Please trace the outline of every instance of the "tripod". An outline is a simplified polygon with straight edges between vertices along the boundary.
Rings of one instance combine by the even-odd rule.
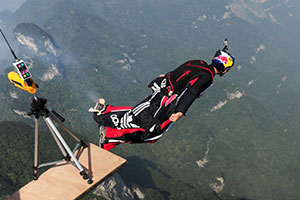
[[[88,145],[81,140],[77,138],[74,134],[61,123],[65,119],[52,109],[51,113],[46,107],[47,99],[43,98],[39,98],[34,95],[31,105],[31,110],[28,114],[29,116],[34,115],[35,117],[35,130],[34,153],[34,158],[33,177],[34,181],[38,179],[38,169],[44,167],[58,164],[63,163],[70,163],[79,170],[80,174],[84,180],[88,179],[88,183],[90,184],[93,182],[90,176],[86,172],[79,162],[77,158],[75,157],[74,152],[79,149],[88,147]],[[39,119],[41,115],[56,142],[63,156],[63,160],[50,162],[46,163],[38,164],[38,149]],[[52,121],[53,120],[60,126],[73,138],[78,142],[72,151],[59,132]]]

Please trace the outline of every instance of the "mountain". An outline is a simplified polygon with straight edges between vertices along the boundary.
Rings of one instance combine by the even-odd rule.
[[[48,34],[36,25],[29,23],[21,23],[23,24],[18,24],[14,30],[14,34],[19,44],[25,48],[20,52],[27,52],[21,56],[24,58],[31,58],[31,62],[33,59],[37,62],[42,63],[38,69],[41,69],[41,67],[46,66],[47,68],[43,70],[36,70],[39,75],[40,73],[40,81],[52,80],[55,76],[64,75],[65,70],[61,63],[61,54],[62,52],[56,44],[53,38]],[[29,68],[36,64],[29,62]]]
[[[148,95],[147,83],[158,75],[169,71],[187,60],[201,58],[209,62],[217,49],[221,48],[223,38],[228,37],[230,51],[236,58],[236,66],[223,78],[216,77],[214,85],[207,93],[192,105],[185,118],[179,122],[154,145],[120,145],[112,151],[128,159],[128,165],[120,170],[120,174],[126,186],[132,190],[138,187],[146,199],[261,199],[265,200],[298,199],[300,195],[298,185],[299,164],[298,157],[300,101],[299,81],[300,73],[297,63],[300,28],[296,25],[299,20],[299,2],[295,0],[282,1],[278,0],[229,0],[215,1],[177,0],[173,1],[141,0],[106,1],[90,0],[83,2],[72,0],[28,0],[14,13],[0,13],[0,18],[6,25],[1,24],[1,28],[12,31],[8,35],[19,55],[25,58],[32,68],[33,77],[40,86],[37,95],[48,99],[48,106],[53,108],[67,118],[67,125],[82,137],[97,143],[97,126],[87,111],[99,97],[105,97],[109,103],[117,105],[134,105]],[[7,80],[6,75],[10,68],[0,75],[0,119],[6,124],[7,120],[20,121],[32,127],[32,119],[25,118],[31,101],[31,96],[13,87]],[[4,176],[1,183],[5,188],[14,185],[6,194],[21,185]],[[51,68],[53,63],[59,73],[51,79],[41,79]],[[90,193],[82,199],[99,198]],[[32,44],[32,40],[38,50],[32,49]]]

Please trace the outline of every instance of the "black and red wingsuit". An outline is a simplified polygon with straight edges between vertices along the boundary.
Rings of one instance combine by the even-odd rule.
[[[212,84],[214,79],[215,73],[214,67],[201,60],[192,60],[186,62],[174,70],[161,77],[155,79],[147,86],[152,89],[152,94],[134,107],[120,107],[109,105],[107,105],[106,109],[99,117],[95,112],[93,116],[95,121],[101,126],[106,126],[106,137],[107,141],[103,146],[104,149],[109,150],[119,144],[124,143],[153,143],[157,141],[171,125],[172,123],[169,118],[171,114],[179,112],[185,114],[192,103],[206,91]]]

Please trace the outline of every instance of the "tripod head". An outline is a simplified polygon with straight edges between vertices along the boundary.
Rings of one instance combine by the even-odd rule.
[[[39,118],[41,116],[46,116],[46,118],[49,114],[49,110],[46,107],[47,99],[43,98],[39,98],[35,96],[34,97],[31,104],[30,103],[31,107],[30,112],[29,111],[28,116],[34,115],[36,117],[34,118]]]
[[[29,113],[26,114],[29,116],[33,115],[36,117],[34,118],[39,118],[40,116],[49,117],[50,114],[54,114],[51,116],[55,116],[59,121],[63,122],[65,121],[64,117],[63,117],[58,113],[54,110],[50,111],[46,108],[47,99],[43,98],[39,98],[35,96],[34,97],[31,104],[31,108]]]

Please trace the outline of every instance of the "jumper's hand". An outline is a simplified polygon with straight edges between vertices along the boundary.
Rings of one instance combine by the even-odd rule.
[[[173,122],[177,122],[183,115],[183,113],[179,112],[175,113],[173,113],[170,117],[169,119]]]
[[[159,77],[165,77],[165,74],[160,74]]]

